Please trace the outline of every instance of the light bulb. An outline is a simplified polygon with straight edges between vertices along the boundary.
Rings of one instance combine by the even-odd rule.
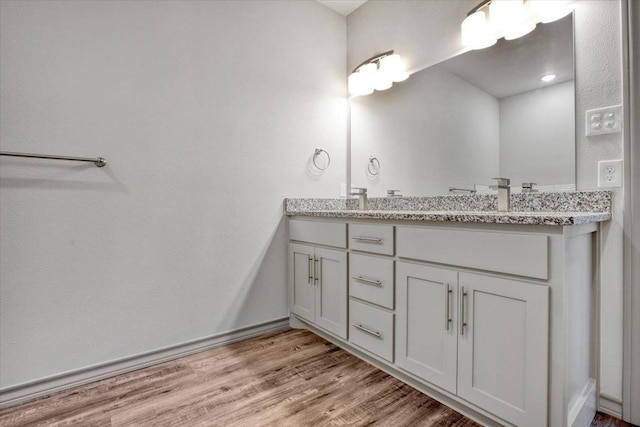
[[[392,81],[384,76],[379,74],[376,80],[376,82],[374,88],[379,91],[386,90],[392,87]]]
[[[536,24],[532,22],[525,22],[520,23],[519,25],[513,25],[505,32],[504,36],[505,40],[513,40],[522,37],[527,34],[531,32],[536,28]]]
[[[403,81],[407,79],[409,75],[406,73],[404,65],[399,54],[393,54],[388,56],[387,56],[380,59],[380,64],[378,72],[383,75],[392,82],[399,82]]]
[[[523,36],[534,30],[536,26],[536,21],[532,20],[526,9],[522,0],[493,0],[490,4],[489,8],[490,12],[490,24],[496,38],[503,37],[507,40],[512,40]]]
[[[530,15],[537,21],[543,23],[549,23],[560,19],[572,12],[573,8],[573,2],[568,0],[556,0],[552,1],[546,0],[528,0],[527,5]]]
[[[407,80],[409,77],[410,76],[408,72],[404,71],[402,71],[400,72],[395,74],[393,80],[393,82],[401,82]]]
[[[349,92],[355,95],[367,95],[373,92],[376,82],[377,67],[376,64],[367,64],[362,66],[354,73],[349,77],[353,83],[353,92]],[[349,87],[351,88],[351,83],[349,83]]]
[[[367,85],[365,80],[363,79],[363,75],[359,72],[352,73],[348,78],[348,89],[350,94],[356,96],[367,95],[373,93],[373,87]]]
[[[462,23],[461,26],[462,44],[473,49],[482,49],[491,46],[497,42],[497,38],[493,35],[485,14],[483,11],[478,11],[468,16]]]

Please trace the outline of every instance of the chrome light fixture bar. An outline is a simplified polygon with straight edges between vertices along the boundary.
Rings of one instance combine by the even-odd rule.
[[[354,96],[359,96],[371,94],[375,90],[379,91],[388,89],[392,86],[394,82],[400,82],[406,80],[409,76],[399,55],[390,50],[374,56],[363,62],[355,68],[348,78],[348,85],[349,93]]]
[[[508,40],[516,39],[529,33],[535,29],[538,23],[547,23],[555,21],[569,14],[573,9],[573,0],[484,0],[468,12],[467,17],[461,24],[462,42],[464,46],[473,49],[482,49],[492,46],[502,37]]]

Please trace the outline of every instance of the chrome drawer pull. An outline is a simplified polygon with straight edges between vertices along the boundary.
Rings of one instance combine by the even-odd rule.
[[[355,236],[351,238],[354,240],[355,240],[368,243],[380,243],[382,242],[382,238],[376,238],[359,236]]]
[[[460,335],[464,335],[464,329],[467,325],[465,309],[465,299],[469,293],[465,291],[465,289],[463,285],[461,288],[461,310],[460,319],[461,317],[460,326]]]
[[[353,324],[352,326],[374,336],[381,338],[381,334],[380,333],[366,328],[360,324]]]
[[[352,279],[380,287],[382,287],[382,282],[377,280],[368,279],[361,276],[352,276]]]
[[[446,284],[445,285],[445,331],[449,331],[449,326],[452,321],[452,319],[450,315],[450,301],[452,293],[453,292],[448,283]]]

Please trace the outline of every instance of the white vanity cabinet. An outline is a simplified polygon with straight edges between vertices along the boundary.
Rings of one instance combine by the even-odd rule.
[[[598,292],[597,249],[597,223],[570,226],[511,224],[321,218],[293,219],[290,237],[290,281],[292,326],[309,328],[420,390],[486,425],[549,426],[555,427],[588,426],[595,412],[597,366],[595,304]],[[313,280],[323,281],[324,271],[314,276],[319,250],[330,250],[349,257],[344,272],[334,274],[331,294],[327,300],[345,312],[331,311],[332,322],[322,324],[322,286],[314,288]],[[338,276],[348,279],[348,289],[336,285]],[[330,229],[341,223],[340,240]],[[313,224],[308,230],[301,234],[300,223]],[[334,327],[338,324],[344,329],[339,334]]]
[[[458,396],[483,408],[518,426],[542,426],[547,424],[548,378],[549,298],[549,290],[547,286],[476,274],[459,273],[458,293],[460,302],[460,311],[458,332]]]
[[[398,261],[396,273],[397,316],[396,339],[396,363],[401,368],[452,393],[456,394],[457,370],[457,294],[458,272],[451,270]]]
[[[549,289],[545,286],[477,274],[461,273],[453,270],[403,262],[397,262],[397,301],[396,362],[399,367],[466,400],[484,408],[517,425],[544,425],[547,418],[548,339]]]
[[[325,223],[319,224],[303,221],[296,223],[291,220],[290,229],[290,239],[307,242],[311,244],[289,243],[289,299],[291,312],[299,317],[309,321],[343,339],[347,339],[347,253],[343,250],[319,246],[327,243],[344,248],[346,244],[346,225],[337,223]]]

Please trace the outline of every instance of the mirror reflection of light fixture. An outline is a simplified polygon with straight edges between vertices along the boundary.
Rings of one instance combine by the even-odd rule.
[[[540,80],[544,82],[549,82],[553,81],[556,77],[556,75],[554,74],[547,74],[547,75],[542,76]]]
[[[400,56],[391,50],[368,59],[356,67],[352,73],[348,78],[348,90],[351,95],[358,96],[371,94],[375,90],[379,91],[388,89],[396,82],[400,82],[406,80],[409,76],[405,69]]]
[[[555,21],[569,14],[573,9],[571,0],[484,0],[467,13],[467,17],[461,24],[462,41],[463,45],[472,49],[482,49],[494,45],[498,39],[503,37],[507,40],[512,40],[523,36],[534,30],[538,23],[547,23]]]

